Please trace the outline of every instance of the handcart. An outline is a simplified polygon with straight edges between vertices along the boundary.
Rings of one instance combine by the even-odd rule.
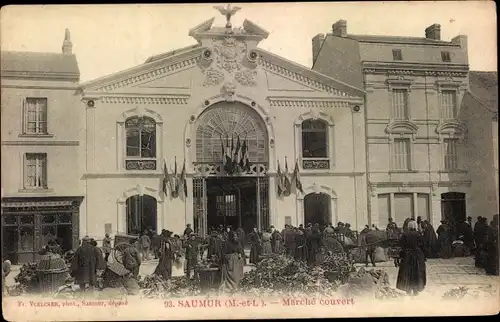
[[[115,261],[121,264],[123,264],[123,254],[125,250],[129,247],[131,247],[130,241],[133,241],[138,240],[138,236],[134,235],[116,234],[114,240],[113,257]]]

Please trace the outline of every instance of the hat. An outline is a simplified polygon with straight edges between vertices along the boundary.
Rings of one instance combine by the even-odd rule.
[[[86,236],[82,238],[82,241],[91,241],[92,239],[88,236]]]
[[[168,235],[170,235],[174,232],[167,230],[165,230],[165,233]]]

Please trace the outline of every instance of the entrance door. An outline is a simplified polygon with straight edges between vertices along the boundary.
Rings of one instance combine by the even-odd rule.
[[[147,195],[139,196],[141,195],[135,195],[130,197],[126,201],[127,223],[127,234],[135,235],[139,235],[147,229],[152,230],[157,230],[157,202],[155,198],[151,196]]]
[[[267,228],[269,224],[268,178],[244,177],[210,177],[208,178],[194,178],[193,204],[194,208],[194,220],[196,232],[202,235],[207,234],[209,230],[218,228],[221,226],[225,227],[230,226],[234,229],[241,227],[249,234],[255,226],[259,229]]]
[[[326,226],[327,223],[330,222],[331,214],[331,199],[329,195],[324,193],[311,193],[306,195],[304,199],[304,222],[307,226],[308,223],[314,224],[318,224],[322,227]]]
[[[441,199],[442,219],[448,220],[454,232],[459,222],[466,220],[466,199],[465,201],[466,194],[457,192],[450,192],[441,194]]]

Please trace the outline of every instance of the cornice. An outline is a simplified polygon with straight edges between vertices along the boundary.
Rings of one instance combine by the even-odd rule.
[[[200,58],[199,51],[201,50],[198,48],[188,54],[191,54],[186,57],[168,57],[162,60],[156,61],[137,67],[138,71],[133,74],[124,76],[120,79],[107,82],[102,81],[101,85],[89,86],[85,84],[81,87],[86,87],[92,91],[103,92],[115,90],[124,87],[138,84],[146,81],[150,81],[158,78],[178,72],[178,71],[190,68],[197,64]],[[154,68],[146,65],[153,64]],[[172,60],[172,62],[165,62],[165,60]]]
[[[308,98],[306,97],[301,98],[289,97],[268,97],[267,99],[270,103],[270,107],[282,107],[305,108],[349,108],[349,102],[329,99]]]
[[[59,141],[39,140],[20,140],[16,141],[1,141],[1,145],[10,146],[79,146],[79,141]]]
[[[7,79],[38,80],[65,81],[78,82],[80,75],[76,74],[52,73],[43,73],[31,71],[27,72],[1,71],[1,79]]]
[[[190,96],[188,95],[178,95],[174,96],[103,96],[98,98],[99,102],[106,104],[154,104],[165,105],[169,104],[180,105],[186,105]],[[87,99],[84,96],[83,100]]]
[[[421,64],[409,64],[387,63],[377,63],[372,62],[363,64],[363,73],[376,74],[403,75],[414,76],[444,76],[467,77],[469,69],[468,65],[443,65]]]

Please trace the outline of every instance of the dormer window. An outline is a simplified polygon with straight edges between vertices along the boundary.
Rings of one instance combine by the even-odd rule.
[[[451,62],[450,52],[446,51],[442,51],[441,53],[441,57],[443,62]]]
[[[403,59],[402,57],[402,53],[401,49],[393,49],[392,52],[393,56],[393,60],[401,61]]]

